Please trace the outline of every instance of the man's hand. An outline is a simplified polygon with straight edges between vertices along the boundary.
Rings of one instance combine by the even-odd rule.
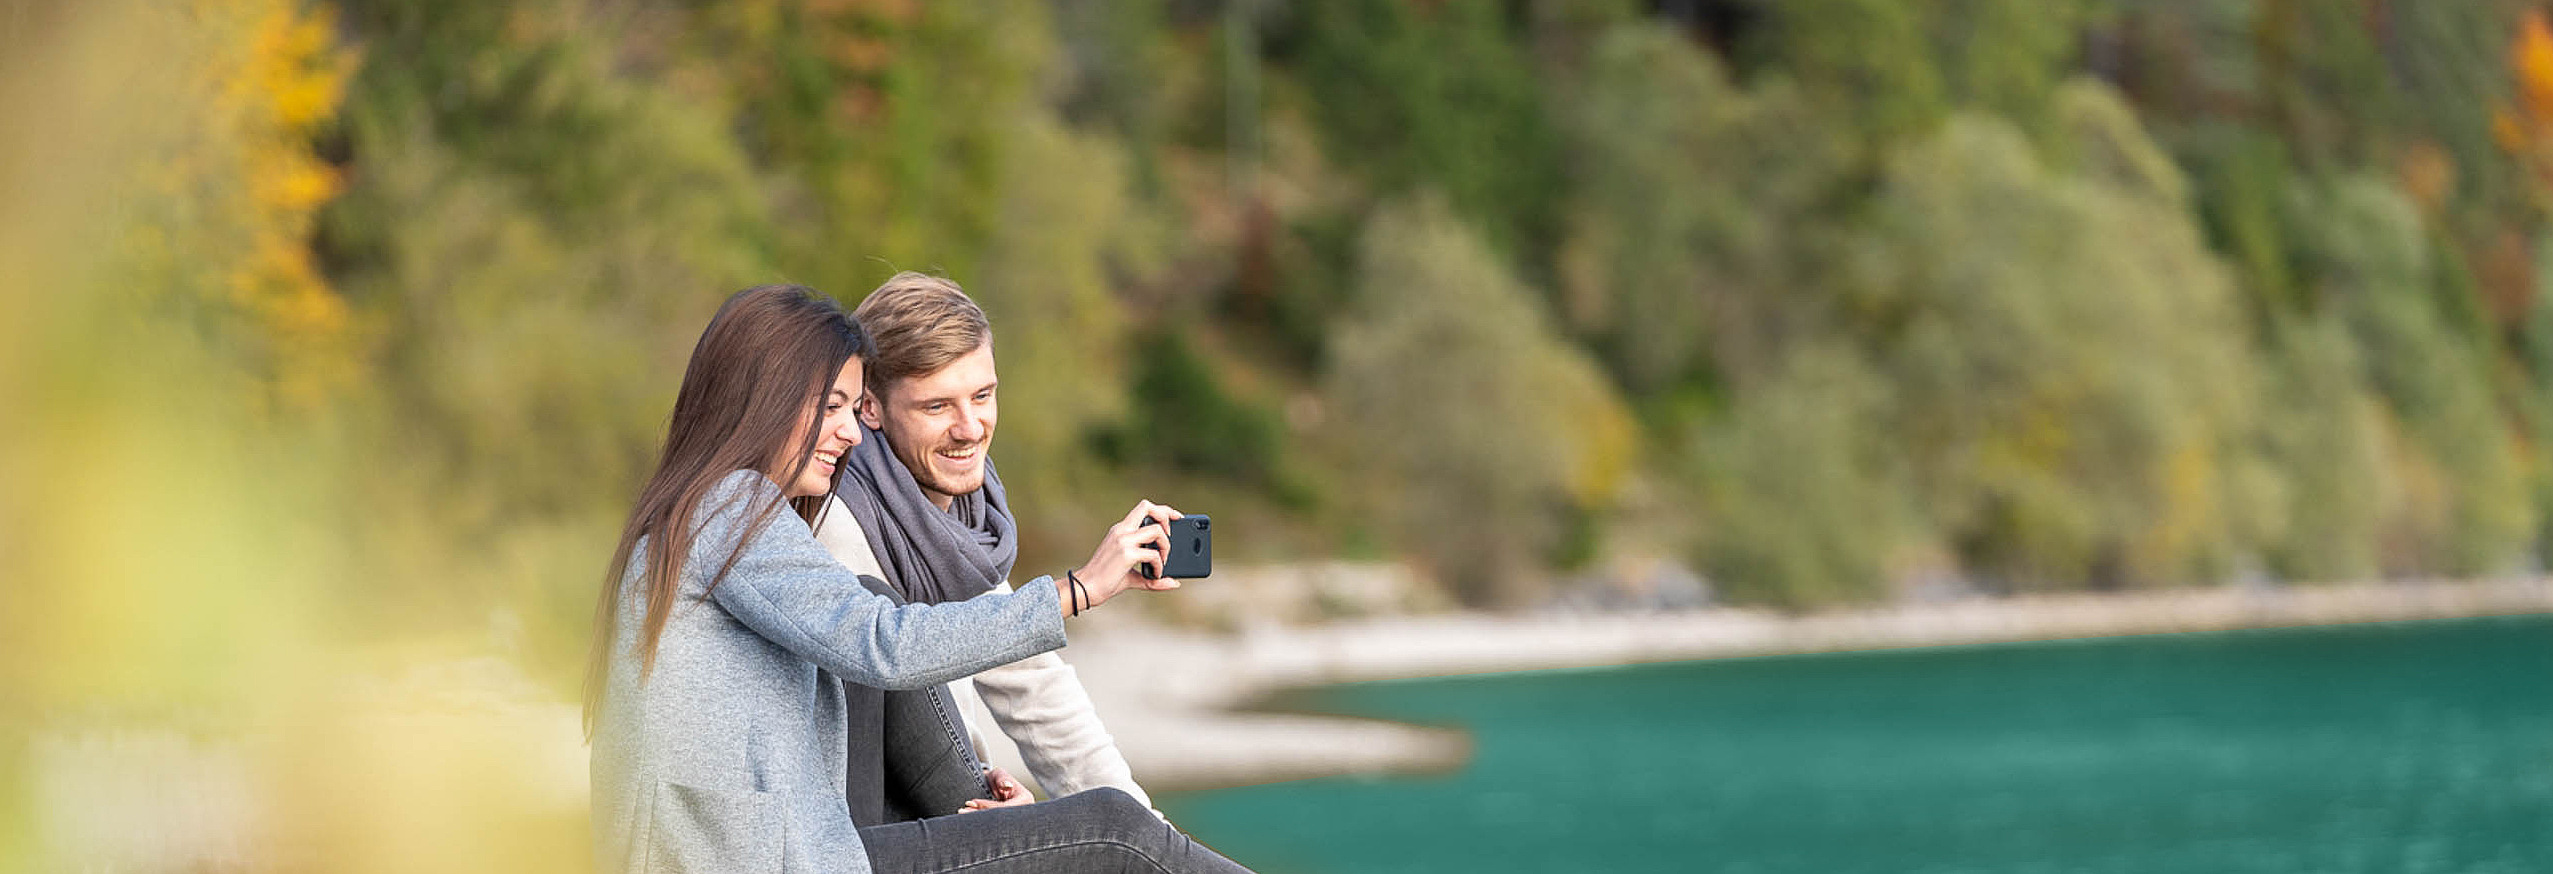
[[[1003,769],[996,767],[988,769],[985,775],[987,785],[994,795],[994,799],[976,799],[968,801],[961,808],[959,813],[1002,807],[1019,806],[1034,803],[1035,799],[1027,789]]]
[[[1167,590],[1179,587],[1179,581],[1166,577],[1145,580],[1137,571],[1137,565],[1163,561],[1168,541],[1167,527],[1170,521],[1182,515],[1173,508],[1141,500],[1120,522],[1110,528],[1088,562],[1074,571],[1085,588],[1083,609],[1093,607],[1128,589]],[[1063,580],[1058,579],[1059,594],[1072,597]],[[1143,525],[1147,518],[1158,524]]]

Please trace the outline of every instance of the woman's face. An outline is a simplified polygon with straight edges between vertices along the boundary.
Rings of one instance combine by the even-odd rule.
[[[784,485],[784,494],[792,498],[824,495],[830,491],[833,475],[843,455],[862,440],[862,432],[853,413],[853,402],[862,392],[863,362],[857,357],[847,360],[815,407],[807,411],[799,430],[788,445],[792,447],[805,445],[808,427],[818,428],[811,459],[796,481]],[[783,474],[797,467],[798,458],[788,458],[775,468]]]

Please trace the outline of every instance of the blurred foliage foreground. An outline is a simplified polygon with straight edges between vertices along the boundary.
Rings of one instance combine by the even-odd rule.
[[[1804,606],[1959,593],[2520,572],[2540,568],[2553,508],[2553,298],[2553,31],[2535,3],[2267,0],[1823,0],[1615,3],[746,0],[722,3],[0,0],[0,488],[0,786],[0,867],[559,868],[581,854],[581,755],[562,712],[610,537],[650,459],[690,341],[725,292],[769,280],[804,281],[851,300],[896,268],[939,270],[971,288],[995,315],[1007,399],[998,446],[1038,568],[1065,561],[1114,510],[1145,494],[1224,515],[1232,559],[1400,558],[1460,604],[1518,607],[1682,570],[1731,602]]]

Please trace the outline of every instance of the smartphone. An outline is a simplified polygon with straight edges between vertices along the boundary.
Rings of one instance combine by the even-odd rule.
[[[1158,579],[1163,576],[1183,580],[1210,577],[1212,560],[1211,518],[1202,514],[1190,514],[1171,520],[1168,527],[1168,547],[1164,562],[1139,564],[1139,572],[1147,579]],[[1142,525],[1156,524],[1153,519],[1147,518]]]

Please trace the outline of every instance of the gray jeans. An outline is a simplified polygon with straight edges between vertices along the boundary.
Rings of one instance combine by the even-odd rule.
[[[1142,874],[1247,874],[1247,870],[1178,832],[1120,789],[1100,788],[1032,805],[1002,808],[861,828],[860,834],[876,874],[937,874],[962,871],[972,874],[1008,874],[1012,872],[1138,872]]]

